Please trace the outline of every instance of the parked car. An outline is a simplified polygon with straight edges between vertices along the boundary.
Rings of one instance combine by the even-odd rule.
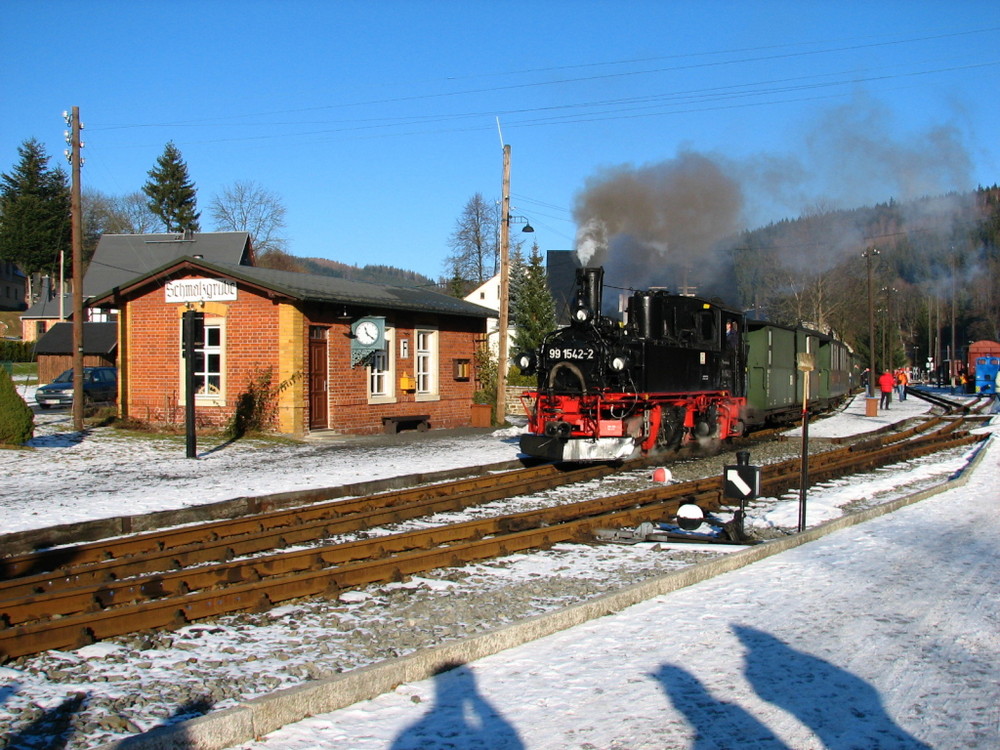
[[[105,402],[114,402],[117,398],[117,369],[113,367],[85,367],[83,377],[84,403]],[[67,369],[51,382],[36,389],[35,400],[41,409],[71,405],[73,401],[73,383],[74,373],[73,369]]]

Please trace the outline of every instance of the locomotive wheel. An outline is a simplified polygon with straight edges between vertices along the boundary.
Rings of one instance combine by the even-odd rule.
[[[657,437],[657,448],[661,450],[671,450],[679,447],[684,433],[683,418],[683,412],[680,408],[665,406],[662,410],[660,428]]]

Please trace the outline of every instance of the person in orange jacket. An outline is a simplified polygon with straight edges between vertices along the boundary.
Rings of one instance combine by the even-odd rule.
[[[895,376],[889,370],[885,370],[878,380],[881,393],[880,404],[880,408],[890,409],[892,394],[896,380]]]
[[[899,401],[906,401],[906,389],[909,379],[905,369],[900,368],[897,372],[896,376],[897,394]]]

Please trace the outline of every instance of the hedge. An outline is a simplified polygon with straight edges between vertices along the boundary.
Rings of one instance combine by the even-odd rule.
[[[21,362],[32,362],[36,361],[34,350],[34,342],[29,342],[3,339],[5,340],[0,340],[0,361]]]

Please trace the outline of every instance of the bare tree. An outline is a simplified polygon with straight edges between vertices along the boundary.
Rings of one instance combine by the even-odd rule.
[[[143,234],[151,232],[159,226],[159,221],[155,214],[149,209],[148,202],[141,191],[136,191],[114,199],[115,205],[123,220],[125,233]]]
[[[141,192],[137,191],[123,196],[111,196],[92,188],[86,188],[83,192],[83,202],[85,234],[97,238],[104,234],[142,234],[152,232],[161,223],[157,216],[149,209],[147,201]]]
[[[479,284],[493,276],[498,271],[499,243],[499,220],[497,208],[486,203],[481,193],[477,193],[469,199],[456,223],[455,229],[449,239],[449,245],[453,251],[446,260],[448,275],[454,279]]]
[[[250,234],[255,251],[259,254],[276,251],[283,251],[288,241],[279,234],[285,226],[285,218],[286,210],[280,198],[253,181],[238,181],[214,197],[210,205],[210,211],[217,230],[226,231],[245,231]]]

